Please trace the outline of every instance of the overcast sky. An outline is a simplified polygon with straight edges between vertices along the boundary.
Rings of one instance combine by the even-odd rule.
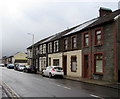
[[[82,23],[89,20],[99,16],[99,9],[100,7],[104,7],[109,8],[114,11],[118,9],[118,1],[120,0],[112,0],[114,1],[106,0],[1,0],[0,3],[0,47],[2,51],[2,55],[4,56],[8,56],[13,55],[18,52],[21,51],[25,51],[27,47],[31,45],[32,43],[32,36],[27,34],[28,33],[34,33],[35,37],[35,42],[39,41],[40,40],[53,34],[57,33],[66,29]]]

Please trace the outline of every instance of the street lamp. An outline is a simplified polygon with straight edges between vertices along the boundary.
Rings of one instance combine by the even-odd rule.
[[[32,64],[34,67],[34,34],[30,33],[26,33],[29,35],[32,35]]]

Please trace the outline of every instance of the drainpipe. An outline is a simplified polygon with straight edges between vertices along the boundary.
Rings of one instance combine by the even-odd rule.
[[[92,33],[91,29],[89,29],[90,33],[90,60],[91,58],[90,63],[90,79],[92,79],[92,68],[93,70],[92,62],[93,58],[92,60]]]

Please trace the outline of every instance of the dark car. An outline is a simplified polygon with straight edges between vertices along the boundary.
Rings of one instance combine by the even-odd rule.
[[[29,73],[27,72],[31,72],[36,73],[37,72],[37,68],[36,70],[35,66],[29,65],[27,65],[24,69],[23,71]]]
[[[12,69],[14,69],[14,64],[7,64],[7,68]]]

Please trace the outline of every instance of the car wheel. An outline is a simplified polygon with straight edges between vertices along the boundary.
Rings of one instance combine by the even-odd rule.
[[[61,76],[61,79],[63,79],[63,76]]]
[[[50,72],[49,74],[49,78],[52,78],[52,74]]]
[[[43,71],[42,74],[43,78],[45,76]]]
[[[26,72],[28,73],[29,72],[26,68]]]

